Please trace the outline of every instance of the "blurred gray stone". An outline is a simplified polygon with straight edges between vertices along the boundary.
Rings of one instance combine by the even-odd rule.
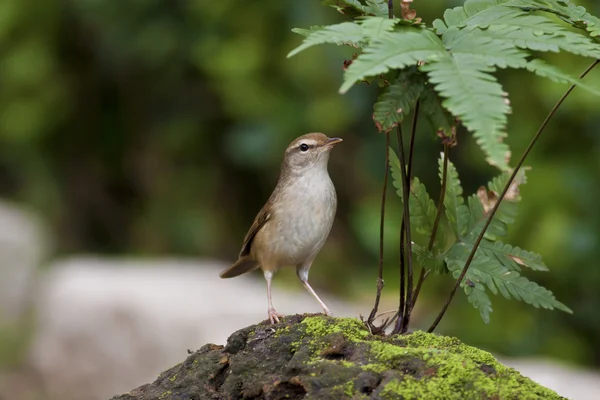
[[[11,324],[16,323],[26,310],[31,301],[34,287],[35,272],[45,254],[46,244],[42,225],[37,216],[25,209],[0,200],[0,324]]]
[[[30,364],[41,376],[49,396],[60,396],[60,400],[105,399],[154,380],[159,373],[184,359],[188,349],[196,350],[206,343],[224,344],[227,338],[233,331],[266,319],[266,285],[260,273],[224,280],[219,278],[218,273],[228,265],[215,261],[120,259],[72,258],[51,266],[40,287],[38,303],[38,330],[30,355]],[[319,304],[298,284],[298,291],[293,293],[283,291],[276,280],[274,284],[274,302],[278,311],[285,314],[320,312]],[[323,294],[323,299],[337,316],[358,316],[351,308]]]

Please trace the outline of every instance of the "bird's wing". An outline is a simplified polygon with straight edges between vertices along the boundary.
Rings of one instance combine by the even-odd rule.
[[[253,223],[244,239],[243,245],[239,255],[239,258],[250,254],[251,246],[254,239],[256,235],[265,224],[272,216],[272,211],[269,203],[264,206],[255,218]]]

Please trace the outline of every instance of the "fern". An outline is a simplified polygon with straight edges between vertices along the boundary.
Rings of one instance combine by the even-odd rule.
[[[415,243],[423,247],[427,247],[429,240],[429,236],[433,230],[437,209],[432,199],[430,198],[424,185],[415,176],[411,184],[409,200],[410,219],[411,227],[419,235],[414,238]],[[403,202],[401,165],[396,153],[391,149],[389,149],[389,156],[391,173],[393,178],[393,184],[397,189],[397,194]],[[444,243],[445,239],[442,231],[438,230],[434,244],[434,248],[438,248],[440,243]]]
[[[470,217],[468,207],[464,204],[463,191],[455,166],[448,160],[446,189],[444,199],[445,213],[451,228],[457,238],[461,239],[465,237],[469,228]],[[443,172],[444,154],[442,153],[439,163],[439,169],[440,179],[443,179]]]
[[[512,270],[516,271],[520,271],[520,266],[526,266],[536,271],[548,271],[547,267],[543,262],[540,255],[535,253],[531,252],[497,241],[482,240],[480,247],[485,255],[491,258],[497,258],[500,263]]]
[[[556,15],[564,21],[570,24],[576,28],[582,29],[588,32],[591,37],[596,38],[600,37],[600,19],[588,13],[584,7],[575,5],[569,0],[531,0],[529,1],[513,1],[506,6],[519,7],[526,10],[536,10],[548,12]]]
[[[344,76],[344,82],[338,91],[343,94],[347,92],[355,83],[367,77],[384,73],[392,69],[402,69],[408,66],[417,64],[419,60],[431,60],[448,55],[440,40],[431,30],[400,26],[396,31],[381,36],[370,42],[361,55],[356,58],[348,68]]]
[[[380,132],[388,132],[404,120],[410,111],[414,103],[419,97],[424,87],[424,80],[421,75],[413,71],[403,70],[395,80],[387,86],[379,97],[374,107],[373,119],[377,127]]]
[[[388,16],[387,1],[385,0],[366,0],[364,4],[357,0],[323,0],[323,4],[333,7],[341,13],[353,17],[365,15],[380,16]]]
[[[452,134],[452,131],[455,124],[453,116],[442,106],[442,101],[435,91],[430,85],[426,85],[421,93],[419,98],[421,103],[421,114],[430,124],[434,131],[441,132],[448,134]]]
[[[486,294],[485,286],[479,282],[474,282],[467,278],[461,284],[469,302],[478,310],[483,321],[487,324],[490,322],[490,313],[493,311],[490,297]],[[454,278],[458,280],[463,266],[457,261],[448,261],[448,269],[451,271]]]
[[[565,51],[586,57],[599,58],[600,49],[593,40],[577,32],[570,31],[543,15],[534,14],[530,11],[542,10],[542,7],[535,7],[535,2],[518,2],[502,0],[467,0],[463,6],[448,10],[444,14],[444,21],[438,20],[434,21],[434,26],[440,34],[444,34],[451,27],[457,27],[468,30],[479,28],[477,34],[513,43],[519,47],[539,51]]]
[[[504,92],[494,76],[490,74],[495,69],[482,61],[464,54],[457,54],[453,56],[447,55],[436,62],[426,64],[421,68],[428,73],[431,82],[438,93],[446,99],[441,104],[453,114],[460,119],[464,126],[473,132],[477,142],[487,155],[488,162],[502,169],[507,169],[508,146],[502,141],[505,136],[506,115],[510,109]]]
[[[518,193],[518,185],[525,182],[525,174],[521,173],[515,185],[510,188],[504,201],[499,207],[486,232],[485,238],[477,250],[465,278],[472,284],[461,284],[470,301],[479,310],[484,321],[489,321],[489,314],[491,307],[478,284],[482,284],[493,294],[501,294],[505,297],[523,301],[534,306],[571,312],[566,306],[557,300],[551,292],[520,275],[522,265],[537,271],[548,271],[540,255],[503,243],[497,239],[506,236],[508,225],[514,222],[520,197]],[[449,223],[458,238],[445,254],[445,260],[448,268],[454,276],[458,277],[474,246],[475,241],[485,223],[487,216],[486,209],[490,209],[495,203],[495,198],[507,182],[508,176],[505,172],[488,183],[488,188],[479,188],[479,195],[472,195],[468,200],[468,208],[464,203],[459,178],[454,166],[449,162],[448,169],[448,185],[444,204]]]
[[[423,100],[425,116],[435,128],[448,132],[455,122],[439,108],[448,112],[473,133],[488,162],[503,171],[509,170],[509,148],[504,142],[507,118],[510,109],[507,95],[494,75],[496,68],[521,68],[559,83],[575,84],[599,96],[600,90],[591,88],[553,66],[533,57],[529,51],[564,51],[587,57],[600,58],[600,45],[583,33],[569,30],[546,14],[553,13],[572,25],[585,29],[593,36],[600,29],[597,25],[598,19],[567,1],[559,0],[467,0],[462,7],[446,10],[443,20],[435,20],[433,26],[438,34],[405,20],[384,18],[387,10],[385,1],[327,0],[327,4],[332,5],[345,14],[360,17],[357,22],[340,24],[298,33],[307,35],[303,43],[288,55],[292,56],[309,47],[323,43],[345,44],[363,49],[361,54],[346,69],[339,93],[345,93],[357,82],[368,80],[393,70],[401,71],[418,64],[421,71],[427,74],[426,86],[435,89],[435,95],[425,90],[419,95]],[[396,105],[404,111],[415,99],[414,87],[409,88],[409,93],[399,90],[401,82],[393,81],[392,86],[383,94],[375,108],[374,119],[379,129],[386,132],[404,119],[404,114],[394,113],[392,107]]]
[[[377,38],[383,34],[392,30],[394,26],[399,20],[392,20],[384,18],[374,17],[366,17],[358,23],[348,22],[322,27],[313,27],[309,30],[296,28],[291,30],[306,37],[302,44],[288,53],[287,57],[290,58],[302,51],[319,44],[323,44],[327,43],[339,45],[346,45],[359,48],[365,44],[367,40]]]

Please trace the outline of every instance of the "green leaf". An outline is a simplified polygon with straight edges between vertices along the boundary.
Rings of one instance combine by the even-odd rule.
[[[592,87],[586,84],[580,79],[569,75],[561,71],[556,67],[550,65],[539,59],[535,59],[526,64],[526,68],[539,76],[547,78],[558,83],[569,83],[589,92],[596,95],[600,95],[600,90]]]
[[[368,41],[379,37],[392,30],[399,20],[376,17],[365,17],[358,22],[360,23],[348,22],[321,27],[317,26],[310,27],[310,30],[296,28],[291,30],[306,37],[302,44],[288,53],[287,59],[313,46],[327,43],[339,45],[346,45],[359,48],[365,45]]]
[[[520,271],[520,265],[526,266],[536,271],[548,271],[548,267],[544,264],[540,255],[535,253],[524,250],[518,247],[503,243],[499,241],[495,242],[483,239],[481,243],[480,247],[485,255],[493,259],[497,259],[499,263],[511,270]]]
[[[288,53],[287,58],[289,58],[308,48],[318,44],[331,43],[338,45],[349,45],[355,47],[360,47],[362,41],[365,39],[362,27],[358,24],[350,22],[345,22],[341,24],[326,26],[320,29],[309,32],[301,45]],[[292,29],[294,33],[304,34],[308,32],[305,30]]]
[[[358,0],[323,0],[322,4],[336,8],[336,10],[343,14],[351,17],[355,17],[363,15],[383,16],[388,17],[388,8],[386,0],[367,0],[362,3]]]
[[[448,162],[446,187],[444,199],[444,205],[447,218],[450,226],[457,238],[464,238],[468,231],[469,225],[469,208],[464,204],[463,191],[456,168],[449,160]],[[444,156],[442,152],[439,162],[439,174],[442,180]]]
[[[570,31],[550,18],[531,12],[537,10],[552,12],[565,18],[568,13],[564,7],[552,8],[551,3],[557,4],[562,1],[517,1],[495,0],[467,0],[463,7],[458,7],[446,11],[444,15],[444,21],[436,20],[433,25],[440,34],[446,34],[446,30],[451,27],[469,30],[477,30],[477,36],[488,36],[500,40],[513,43],[519,47],[539,51],[552,51],[556,52],[560,50],[587,57],[600,58],[600,46],[589,38],[577,32]],[[575,25],[574,19],[581,25],[583,21],[572,15],[572,20],[566,21]]]
[[[600,34],[600,18],[594,16],[588,13],[584,7],[576,5],[569,0],[531,0],[527,1],[513,1],[506,6],[519,7],[525,10],[537,10],[551,13],[556,15],[564,21],[579,29],[586,30],[591,37],[597,38]]]
[[[424,64],[420,69],[427,72],[436,91],[445,99],[442,104],[446,108],[455,116],[461,119],[464,126],[472,132],[478,144],[483,150],[487,156],[487,162],[503,170],[508,170],[509,147],[503,142],[505,135],[504,130],[507,119],[506,115],[510,110],[505,92],[492,74],[495,69],[479,58],[464,54],[448,55],[433,62]]]
[[[453,134],[454,118],[442,105],[442,101],[435,91],[430,85],[426,85],[423,90],[420,96],[420,110],[421,114],[430,124],[434,131],[441,131],[447,134]]]
[[[404,120],[410,111],[414,103],[418,98],[424,87],[424,81],[423,76],[415,71],[402,70],[394,81],[384,89],[374,106],[373,119],[377,127],[380,132],[388,132]]]
[[[420,235],[414,237],[413,241],[422,247],[428,246],[430,236],[433,230],[437,209],[433,201],[428,194],[425,185],[420,182],[418,178],[414,177],[411,184],[409,200],[410,223],[413,231]],[[393,184],[397,189],[397,194],[403,202],[402,179],[402,172],[400,162],[395,152],[390,147],[389,152],[390,167],[393,179]],[[445,240],[442,229],[438,229],[436,233],[436,240],[434,243],[439,245],[433,248],[438,248],[440,243],[444,243]]]
[[[444,32],[442,39],[447,48],[455,55],[460,54],[488,65],[503,68],[524,68],[527,64],[527,59],[528,53],[518,48],[510,41],[482,35],[480,30],[460,30],[456,27],[451,27]]]
[[[432,32],[427,29],[414,28],[401,26],[399,30],[387,33],[371,41],[360,56],[355,59],[345,72],[344,82],[339,90],[342,94],[347,92],[355,83],[367,77],[384,73],[391,69],[401,69],[414,64],[421,60],[425,61],[447,56],[447,52],[439,38]]]
[[[519,273],[504,266],[496,259],[488,258],[479,248],[475,256],[465,277],[465,284],[468,286],[483,284],[494,294],[501,293],[507,300],[512,298],[522,301],[535,307],[540,307],[552,310],[555,308],[569,313],[573,313],[569,308],[555,298],[552,292],[533,282],[519,275]],[[469,248],[463,244],[459,244],[448,253],[446,260],[448,267],[457,279],[470,252]],[[471,284],[467,283],[467,279]]]
[[[480,283],[474,282],[467,278],[462,281],[461,286],[467,296],[468,301],[479,311],[484,323],[489,324],[490,320],[490,313],[493,311],[491,301],[486,292],[485,287]],[[459,277],[463,266],[457,262],[452,262],[448,263],[448,267],[456,280]]]
[[[426,247],[423,247],[413,242],[412,249],[417,258],[417,261],[421,267],[427,270],[432,270],[439,274],[446,271],[445,266],[444,254],[440,254],[437,250],[435,253],[432,251],[428,251]]]

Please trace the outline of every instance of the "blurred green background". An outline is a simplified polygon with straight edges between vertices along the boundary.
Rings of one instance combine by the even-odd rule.
[[[375,130],[370,113],[379,88],[360,84],[344,96],[338,94],[344,59],[351,58],[351,49],[323,46],[312,48],[289,60],[285,55],[302,41],[290,29],[344,21],[343,16],[316,1],[152,0],[104,1],[96,0],[7,0],[0,2],[0,196],[37,208],[46,218],[55,239],[55,257],[83,252],[117,255],[180,255],[234,260],[248,227],[275,185],[284,148],[294,138],[311,130],[342,137],[345,143],[333,152],[329,169],[339,195],[338,217],[330,237],[310,274],[315,287],[368,305],[374,296],[378,251],[379,206],[384,164],[384,137]],[[511,231],[510,243],[542,254],[552,272],[526,275],[551,290],[574,311],[574,315],[537,309],[495,296],[492,322],[486,326],[461,293],[438,329],[471,344],[512,356],[545,355],[584,365],[600,367],[600,245],[600,210],[595,199],[600,195],[600,99],[577,89],[562,107],[526,164],[533,166],[523,190],[520,218]],[[499,75],[510,96],[513,111],[509,120],[509,142],[515,156],[522,152],[539,125],[565,88],[521,71],[501,71]],[[459,132],[459,145],[450,152],[468,194],[495,175],[468,133]],[[386,283],[384,309],[396,305],[400,203],[390,189],[386,235]],[[441,147],[424,123],[418,132],[414,173],[425,182],[433,199],[438,197],[437,160]],[[449,277],[435,277],[426,284],[414,320],[414,328],[426,328],[437,313],[452,285]],[[427,23],[462,1],[416,0],[413,6]],[[579,74],[590,61],[552,53],[546,57],[572,74]],[[577,1],[595,15],[600,15],[599,2]],[[600,87],[600,69],[590,74],[589,81]],[[296,286],[293,273],[280,279]]]

